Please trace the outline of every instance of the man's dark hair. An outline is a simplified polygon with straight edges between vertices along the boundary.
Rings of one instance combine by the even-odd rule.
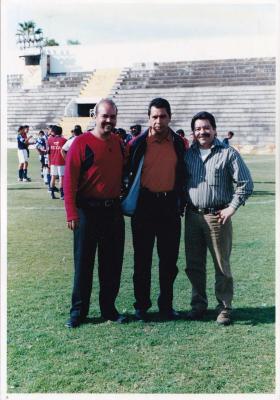
[[[126,130],[122,128],[118,128],[116,131],[117,134],[121,136],[125,136],[126,134]]]
[[[27,129],[28,127],[29,129],[29,125],[24,125],[23,128]]]
[[[74,131],[72,131],[75,136],[78,136],[82,134],[83,133],[80,126],[78,125],[76,125],[73,130]]]
[[[52,129],[52,130],[55,134],[56,135],[60,135],[58,136],[62,135],[62,128],[59,126],[53,125],[51,129]]]
[[[18,131],[19,132],[21,132],[24,128],[24,126],[19,126]]]
[[[164,108],[171,119],[171,108],[169,103],[166,99],[160,98],[154,98],[150,103],[148,109],[148,115],[149,117],[151,113],[151,109],[152,107],[159,108]]]
[[[208,120],[210,123],[213,129],[216,129],[216,124],[214,116],[210,113],[206,111],[201,111],[194,116],[191,121],[191,128],[193,132],[196,120],[200,119],[203,120]]]
[[[72,133],[76,136],[78,136],[83,133],[80,125],[75,125],[73,131],[72,129]]]
[[[142,126],[139,124],[134,125],[130,126],[130,130],[134,137],[135,136],[136,136],[140,134],[141,132]]]
[[[178,129],[176,132],[177,134],[183,137],[185,136],[185,133],[183,129]]]
[[[231,135],[232,138],[234,136],[234,132],[230,131],[228,131],[228,135]]]
[[[111,106],[115,108],[116,112],[116,114],[118,113],[118,109],[115,103],[112,99],[108,98],[104,98],[100,100],[96,105],[94,110],[95,116],[98,114],[98,110],[100,105],[104,103],[110,104]]]

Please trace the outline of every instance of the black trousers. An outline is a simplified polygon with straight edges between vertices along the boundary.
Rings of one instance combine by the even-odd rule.
[[[101,314],[104,318],[109,319],[115,317],[118,313],[115,307],[115,301],[119,291],[124,249],[124,221],[119,203],[107,207],[103,206],[79,208],[79,226],[74,232],[74,282],[72,296],[72,306],[70,312],[71,317],[75,318],[79,317],[84,318],[88,314],[92,289],[93,270],[96,251],[98,248],[98,270],[100,287],[99,300]]]
[[[133,277],[135,301],[134,305],[135,309],[139,309],[145,311],[152,306],[150,297],[151,283],[151,276],[152,258],[155,239],[157,239],[157,249],[159,260],[159,273],[160,293],[158,299],[158,306],[160,311],[167,312],[172,309],[173,295],[173,285],[178,272],[177,264],[179,249],[181,230],[181,222],[178,210],[176,194],[172,192],[164,196],[157,197],[150,192],[143,190],[140,194],[136,211],[131,221],[133,238],[134,254],[134,273]]]

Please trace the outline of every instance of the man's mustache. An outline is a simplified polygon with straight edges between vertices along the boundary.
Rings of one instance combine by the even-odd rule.
[[[199,134],[200,137],[210,137],[211,136],[210,133],[202,133],[204,134]]]

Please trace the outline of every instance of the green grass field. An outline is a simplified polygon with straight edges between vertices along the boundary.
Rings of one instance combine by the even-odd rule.
[[[132,284],[133,256],[129,219],[126,220],[126,246],[121,288],[117,302],[118,309],[132,317],[130,324],[117,326],[113,323],[101,321],[98,304],[98,280],[95,268],[93,293],[90,312],[91,322],[75,330],[68,330],[63,326],[69,315],[73,273],[72,246],[72,233],[67,230],[62,200],[51,200],[39,173],[39,163],[35,151],[31,151],[30,174],[33,181],[29,183],[17,183],[17,161],[16,150],[9,150],[8,161],[8,393],[66,393],[70,392],[81,393],[273,393],[275,389],[275,275],[275,199],[274,156],[245,156],[255,182],[255,193],[234,217],[234,243],[231,261],[235,280],[234,325],[227,327],[216,326],[214,309],[216,305],[213,290],[214,278],[212,261],[208,258],[208,278],[209,314],[203,322],[188,322],[183,320],[166,322],[157,320],[158,271],[156,254],[154,258],[152,285],[153,321],[145,324],[133,321],[133,288]],[[178,264],[179,272],[175,284],[174,307],[180,311],[189,310],[190,286],[184,271],[185,267],[183,234]]]

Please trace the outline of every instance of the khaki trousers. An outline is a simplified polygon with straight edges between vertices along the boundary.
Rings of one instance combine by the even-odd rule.
[[[215,293],[218,304],[217,308],[227,308],[231,309],[231,305],[233,296],[233,280],[230,267],[230,257],[232,246],[232,224],[230,219],[223,225],[218,222],[218,216],[211,214],[198,214],[188,210],[186,213],[185,234],[186,268],[186,273],[192,285],[192,294],[191,305],[193,310],[205,310],[208,305],[206,290],[206,264],[207,248],[209,249],[213,259],[215,270]]]

